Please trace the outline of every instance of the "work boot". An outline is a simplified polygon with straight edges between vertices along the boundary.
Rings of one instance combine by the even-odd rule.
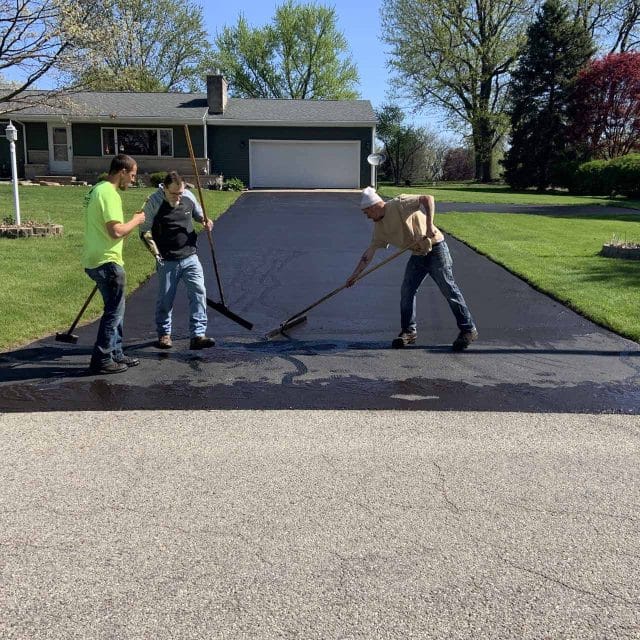
[[[459,352],[467,349],[470,344],[478,338],[478,332],[475,328],[469,331],[461,331],[455,341],[453,342],[452,347],[453,351]]]
[[[155,345],[158,349],[172,349],[172,341],[170,335],[163,335],[158,338],[158,340]]]
[[[111,374],[120,373],[125,371],[129,368],[126,364],[118,362],[112,361],[106,363],[100,364],[91,364],[89,368],[90,374],[95,375]]]
[[[189,349],[194,350],[198,350],[208,348],[215,346],[215,340],[206,336],[197,336],[192,338],[191,337]]]
[[[137,358],[129,356],[123,354],[123,355],[118,358],[113,358],[116,363],[124,364],[128,367],[134,367],[140,364],[140,360]]]
[[[413,332],[401,331],[398,336],[392,342],[392,348],[397,348],[395,349],[403,348],[416,342],[417,332]]]

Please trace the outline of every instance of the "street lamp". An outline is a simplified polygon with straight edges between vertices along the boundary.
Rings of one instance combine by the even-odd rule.
[[[379,165],[383,164],[386,160],[386,155],[383,153],[372,153],[367,157],[367,161],[374,169],[374,176],[373,185],[374,189],[377,189],[377,170]]]
[[[20,211],[18,187],[18,181],[16,155],[16,149],[15,144],[18,137],[16,127],[9,120],[9,124],[6,128],[5,134],[7,139],[10,143],[10,149],[11,165],[13,190],[16,226],[20,226],[21,222],[20,215]]]

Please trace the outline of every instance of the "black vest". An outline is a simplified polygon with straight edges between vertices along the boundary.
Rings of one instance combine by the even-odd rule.
[[[189,198],[183,197],[178,205],[173,209],[164,199],[155,217],[152,226],[152,236],[164,260],[179,260],[196,253],[197,235],[193,226],[193,203]]]

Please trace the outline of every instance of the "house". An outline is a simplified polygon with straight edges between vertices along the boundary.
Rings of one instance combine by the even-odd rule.
[[[227,178],[238,178],[251,188],[360,188],[372,183],[372,168],[366,161],[374,146],[376,118],[368,100],[338,101],[308,100],[248,99],[228,97],[225,77],[217,73],[207,76],[207,93],[82,92],[71,94],[58,107],[39,106],[1,115],[0,136],[10,118],[18,130],[17,155],[22,177],[30,179],[58,176],[71,176],[92,182],[108,168],[111,157],[117,153],[126,153],[137,159],[139,176],[173,168],[188,178],[193,172],[183,126],[188,125],[199,171],[205,184],[220,173]],[[8,145],[0,142],[0,172],[5,176],[10,172]]]

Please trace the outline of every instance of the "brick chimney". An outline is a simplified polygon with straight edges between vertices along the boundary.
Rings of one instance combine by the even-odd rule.
[[[206,79],[207,87],[207,94],[208,110],[209,114],[223,114],[226,107],[227,101],[227,82],[218,69],[213,74],[207,75]]]

